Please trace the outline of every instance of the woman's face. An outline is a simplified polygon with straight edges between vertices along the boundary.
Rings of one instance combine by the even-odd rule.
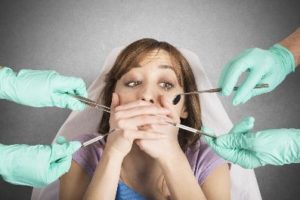
[[[120,104],[127,104],[127,103],[139,100],[143,100],[151,102],[161,107],[160,98],[163,94],[171,103],[174,98],[176,94],[183,92],[183,88],[180,86],[169,55],[166,51],[162,50],[155,50],[149,53],[139,64],[140,65],[133,68],[122,76],[117,82],[116,86],[115,91],[119,96],[120,100]],[[184,101],[182,100],[176,105],[174,107],[180,117],[185,118],[187,117],[184,107]]]

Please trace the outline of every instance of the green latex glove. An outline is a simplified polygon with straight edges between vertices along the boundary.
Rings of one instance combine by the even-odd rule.
[[[70,167],[72,158],[72,154],[80,148],[81,143],[77,141],[69,142],[66,141],[61,137],[57,139],[55,144],[49,145],[37,145],[33,146],[25,145],[4,145],[0,144],[0,174],[3,178],[6,181],[14,184],[31,186],[36,187],[41,187],[45,186],[58,179],[62,175],[68,171]]]
[[[237,164],[245,168],[254,168],[268,164],[273,165],[280,165],[294,163],[298,163],[300,160],[300,130],[296,129],[283,129],[265,130],[254,133],[249,131],[254,127],[254,117],[248,117],[237,124],[230,130],[229,134],[223,135],[215,139],[205,137],[208,144],[213,148],[216,153],[225,159]]]
[[[245,51],[236,57],[227,64],[224,68],[220,76],[219,85],[222,89],[222,94],[226,96],[230,95],[237,83],[239,78],[243,72],[249,72],[247,77],[238,90],[237,90],[233,99],[233,104],[237,105],[241,103],[244,103],[254,96],[269,92],[276,88],[285,78],[287,75],[295,70],[295,63],[293,55],[289,50],[279,44],[272,46],[269,50],[265,50],[257,48],[249,49]],[[269,88],[254,89],[255,85],[265,83],[269,84]]]
[[[82,79],[72,77],[60,76],[57,72],[53,71],[25,70],[20,70],[19,73],[14,73],[12,69],[5,67],[0,70],[0,99],[6,99],[21,104],[36,107],[50,107],[54,106],[62,108],[68,108],[74,110],[81,110],[85,108],[85,105],[80,102],[76,99],[66,94],[67,93],[75,94],[86,97],[87,95],[85,84]]]

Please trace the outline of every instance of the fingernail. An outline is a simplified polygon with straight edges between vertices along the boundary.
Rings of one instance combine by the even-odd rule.
[[[238,99],[234,99],[233,101],[233,105],[236,106],[240,104],[240,101]]]
[[[67,142],[65,138],[62,136],[58,136],[56,140],[56,143],[61,144]]]
[[[221,94],[225,96],[229,96],[230,95],[230,91],[227,89],[222,89],[222,90]]]
[[[72,141],[72,146],[75,153],[82,145],[79,141]]]
[[[247,121],[249,125],[250,125],[254,124],[255,120],[255,118],[253,117],[248,117],[248,120]]]
[[[79,105],[74,108],[78,111],[81,111],[85,109],[87,106],[85,104],[81,103]]]

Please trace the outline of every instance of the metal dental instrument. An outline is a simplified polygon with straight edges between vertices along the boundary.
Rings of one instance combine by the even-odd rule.
[[[82,102],[83,103],[87,105],[97,109],[97,110],[104,111],[108,113],[111,113],[110,107],[108,107],[104,105],[99,104],[96,102],[87,98],[71,94],[68,94]],[[165,122],[171,125],[187,131],[197,134],[201,134],[205,135],[209,137],[216,138],[216,137],[203,132],[197,129],[192,128],[178,123]],[[106,136],[106,134],[104,135],[100,135],[103,137],[98,136],[100,139],[96,140],[97,141]],[[107,134],[109,134],[108,132]]]
[[[101,104],[99,104],[96,102],[87,98],[81,96],[70,94],[69,95],[75,98],[81,102],[87,105],[97,109],[97,110],[104,111],[108,113],[111,113],[110,109],[111,108]]]
[[[100,135],[96,137],[84,142],[83,144],[82,142],[82,147],[85,147],[98,141],[102,139],[106,136],[112,132],[113,132],[118,129],[113,129],[107,133],[103,135]]]
[[[201,134],[215,139],[216,137],[217,136],[213,136],[205,133],[198,130],[181,124],[171,123],[168,122],[168,124],[173,125],[171,126],[175,126],[182,129],[192,132],[196,134]],[[100,135],[84,142],[83,144],[82,142],[82,147],[85,147],[98,141],[102,139],[108,135],[109,134],[113,132],[118,129],[113,129],[107,133],[103,135]]]
[[[174,106],[175,105],[180,101],[182,95],[201,94],[199,93],[210,93],[221,92],[222,90],[222,88],[213,88],[215,89],[210,89],[206,90],[196,91],[181,93],[176,95],[172,102]],[[257,84],[255,87],[255,89],[261,88],[265,88],[270,86],[267,84]],[[235,91],[239,88],[237,85],[235,88],[234,86],[234,91]]]
[[[182,129],[192,132],[196,134],[201,134],[212,138],[214,139],[218,138],[216,136],[210,135],[199,130],[194,128],[191,128],[191,127],[176,123],[172,123],[168,122],[168,123],[181,129]]]

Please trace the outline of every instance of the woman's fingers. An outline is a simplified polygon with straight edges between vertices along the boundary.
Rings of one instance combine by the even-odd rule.
[[[139,129],[140,130],[152,132],[161,133],[166,135],[169,136],[177,138],[178,130],[178,128],[172,125],[165,122],[164,123],[148,124],[149,125],[140,126]]]
[[[121,130],[119,134],[123,137],[125,138],[133,141],[137,139],[162,139],[167,137],[166,135],[161,133],[151,132],[139,130]]]
[[[116,121],[116,127],[125,129],[127,128],[136,130],[138,126],[141,126],[151,124],[167,124],[167,117],[163,116],[147,115],[141,115],[133,117],[122,119]]]
[[[112,110],[115,110],[116,107],[119,106],[120,103],[118,94],[117,93],[113,93],[112,98],[111,106],[110,106]]]
[[[146,101],[140,100],[132,102],[130,102],[130,103],[118,106],[115,110],[116,111],[126,110],[137,107],[138,106],[143,106],[152,105],[151,103]]]
[[[177,113],[175,109],[174,110],[174,105],[171,104],[165,96],[161,96],[160,99],[161,103],[164,109],[165,108],[167,109],[171,112],[166,116],[169,116],[173,121],[174,119],[174,122],[178,123],[180,122],[180,118]]]
[[[153,105],[137,105],[134,107],[132,107],[128,109],[124,109],[120,110],[119,109],[120,106],[116,108],[114,115],[115,119],[118,120],[126,118],[129,118],[141,115],[166,115],[170,114],[170,110]]]
[[[119,105],[120,101],[118,96],[115,92],[113,94],[111,106],[114,112],[110,115],[110,123],[111,127],[125,129],[130,129],[137,130],[139,126],[151,124],[166,124],[174,121],[166,115],[172,115],[170,109],[164,108],[141,100],[129,103],[125,105]]]

